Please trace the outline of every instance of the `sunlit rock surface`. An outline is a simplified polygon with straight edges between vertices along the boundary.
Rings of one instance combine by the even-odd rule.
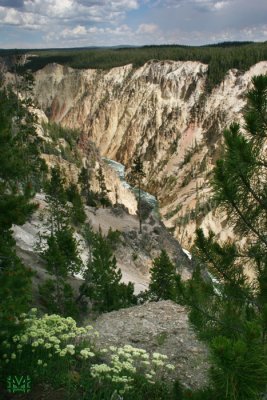
[[[194,389],[205,387],[208,381],[208,370],[209,366],[208,357],[208,351],[204,343],[198,340],[194,331],[188,320],[188,309],[170,301],[159,301],[103,314],[95,322],[94,326],[100,335],[96,342],[100,348],[106,348],[111,345],[120,347],[126,344],[145,349],[150,353],[158,352],[167,355],[169,360],[175,367],[175,371],[168,374],[168,378],[178,378],[184,386]]]
[[[193,241],[196,226],[203,226],[206,230],[214,226],[219,238],[231,236],[231,231],[226,225],[225,217],[211,213],[212,205],[210,200],[209,175],[219,155],[222,142],[222,130],[233,121],[242,121],[241,112],[246,103],[244,95],[251,84],[252,76],[267,73],[267,61],[261,62],[251,67],[248,72],[242,73],[233,69],[228,72],[223,82],[210,93],[205,93],[205,84],[207,76],[208,66],[199,62],[161,61],[151,61],[136,70],[130,65],[114,68],[107,71],[90,69],[86,70],[76,70],[55,64],[49,65],[36,73],[35,97],[39,106],[50,119],[69,127],[82,129],[83,134],[80,140],[80,146],[84,147],[88,140],[92,140],[100,150],[100,155],[123,163],[129,170],[134,156],[140,153],[144,160],[146,175],[144,186],[147,191],[157,196],[166,225],[173,228],[175,236],[188,250]]]

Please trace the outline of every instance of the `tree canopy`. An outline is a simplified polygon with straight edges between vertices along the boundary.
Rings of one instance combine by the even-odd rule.
[[[227,213],[230,223],[238,237],[243,239],[241,243],[230,241],[219,244],[211,231],[207,237],[200,228],[197,232],[195,250],[198,266],[208,270],[217,279],[217,284],[212,285],[203,279],[203,275],[196,270],[189,285],[192,306],[191,319],[199,329],[201,336],[210,342],[215,366],[210,374],[217,390],[213,399],[240,400],[257,400],[266,389],[267,378],[267,181],[266,147],[267,129],[267,76],[258,76],[253,78],[253,88],[247,93],[247,105],[244,112],[244,128],[234,122],[224,133],[225,150],[221,159],[216,164],[213,181],[214,196],[218,206]],[[247,275],[250,270],[250,279]]]

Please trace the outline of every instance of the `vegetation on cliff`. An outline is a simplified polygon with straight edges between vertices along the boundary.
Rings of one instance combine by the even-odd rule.
[[[238,124],[233,124],[224,132],[225,144],[225,152],[223,158],[217,161],[214,173],[213,186],[217,204],[226,211],[235,230],[245,239],[242,246],[232,242],[221,244],[217,243],[212,232],[206,238],[201,230],[197,231],[196,254],[201,265],[207,266],[219,282],[218,291],[212,290],[204,296],[200,277],[193,279],[193,284],[200,295],[198,303],[199,311],[194,311],[192,318],[196,323],[202,336],[210,341],[216,365],[211,374],[216,387],[226,399],[259,399],[261,394],[265,392],[267,381],[267,238],[267,175],[266,154],[267,120],[267,75],[253,78],[253,89],[247,93],[247,106],[244,114],[245,124],[244,134]],[[250,270],[254,277],[253,281],[248,280],[246,270]],[[196,296],[193,301],[197,301]]]
[[[0,293],[1,297],[0,320],[0,340],[17,330],[15,323],[17,316],[22,312],[26,310],[30,300],[31,290],[31,271],[24,266],[16,255],[15,248],[15,242],[12,236],[12,224],[24,224],[36,208],[35,204],[31,201],[36,190],[40,184],[37,171],[41,172],[43,166],[40,161],[36,144],[37,139],[35,133],[32,116],[28,113],[25,105],[10,91],[0,90],[0,144],[1,148],[0,157]]]
[[[30,62],[26,64],[26,68],[29,68],[35,71],[42,68],[46,65],[54,62],[74,68],[82,69],[86,68],[107,69],[132,63],[135,67],[139,67],[150,60],[198,61],[209,65],[207,84],[207,90],[211,90],[216,85],[222,81],[227,71],[232,68],[236,68],[241,72],[246,70],[256,63],[267,59],[267,43],[240,43],[223,43],[216,46],[202,46],[198,47],[173,45],[149,46],[133,48],[107,49],[83,49],[51,50],[34,50],[27,51],[31,54],[37,55],[37,57],[32,57]]]
[[[267,167],[266,160],[267,116],[267,76],[258,76],[253,78],[253,88],[247,93],[247,106],[244,113],[245,126],[243,132],[240,126],[234,122],[224,133],[225,151],[222,158],[217,161],[212,180],[215,204],[226,212],[233,227],[243,238],[243,244],[237,245],[233,240],[222,244],[216,242],[214,233],[210,232],[206,237],[202,230],[198,228],[194,251],[195,269],[191,280],[183,283],[173,276],[173,270],[166,254],[162,252],[161,257],[155,260],[149,290],[145,295],[145,299],[173,299],[192,308],[190,317],[201,339],[205,340],[210,346],[213,365],[210,371],[211,385],[206,391],[193,394],[193,398],[209,400],[260,400],[266,392],[267,378],[267,207]],[[165,270],[169,270],[169,280],[165,280]],[[254,279],[248,278],[248,270]],[[175,280],[179,284],[175,287]]]

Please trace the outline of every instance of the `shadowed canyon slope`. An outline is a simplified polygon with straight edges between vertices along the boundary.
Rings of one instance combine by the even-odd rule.
[[[38,105],[51,120],[72,128],[78,128],[83,132],[79,144],[81,150],[89,139],[96,143],[101,155],[123,163],[129,169],[133,157],[138,154],[142,154],[146,172],[143,188],[157,196],[165,225],[173,228],[175,237],[188,249],[192,243],[196,226],[210,227],[223,239],[232,234],[222,216],[218,216],[213,212],[208,183],[213,166],[220,153],[223,129],[234,121],[242,121],[241,113],[246,103],[245,94],[253,76],[267,73],[267,61],[256,64],[245,73],[235,70],[230,70],[225,77],[224,81],[209,94],[204,90],[208,72],[208,66],[199,62],[150,61],[136,70],[130,65],[106,70],[76,70],[55,64],[48,65],[36,73],[35,95]]]

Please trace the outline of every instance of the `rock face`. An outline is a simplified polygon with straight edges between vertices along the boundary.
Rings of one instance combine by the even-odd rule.
[[[113,231],[117,230],[121,233],[120,238],[114,249],[114,254],[117,260],[117,266],[122,270],[122,280],[127,283],[130,281],[134,283],[135,287],[135,294],[148,288],[150,276],[149,271],[152,265],[153,259],[159,255],[161,248],[165,248],[171,257],[183,279],[187,279],[191,275],[192,267],[188,259],[183,252],[178,242],[174,240],[165,227],[156,219],[151,214],[143,224],[143,233],[139,234],[139,222],[137,216],[129,214],[122,208],[102,208],[98,209],[86,206],[87,222],[90,222],[95,232],[100,229],[105,236],[111,227]],[[47,204],[44,194],[37,194],[34,200],[39,206],[38,210],[32,215],[31,220],[20,226],[13,226],[13,232],[17,247],[17,253],[26,264],[38,273],[34,280],[35,295],[37,296],[37,287],[40,282],[44,280],[47,276],[43,263],[37,253],[36,246],[39,240],[39,232],[42,234],[46,233],[45,223],[47,218]],[[77,231],[75,235],[79,242],[79,251],[85,266],[89,255],[89,250],[80,234]],[[81,283],[81,274],[75,279],[70,279],[72,285],[78,294],[78,288]]]
[[[35,74],[36,81],[35,94],[39,107],[43,109],[49,118],[63,125],[82,130],[81,144],[91,139],[100,150],[101,155],[123,163],[129,169],[134,156],[140,153],[144,161],[146,173],[144,188],[149,192],[156,195],[160,203],[160,208],[166,225],[173,228],[175,236],[188,249],[192,243],[196,226],[202,226],[207,229],[212,226],[221,238],[231,233],[226,226],[222,216],[213,215],[208,184],[208,176],[218,157],[222,141],[222,130],[233,121],[242,121],[241,112],[245,104],[245,93],[249,87],[252,76],[267,73],[267,61],[258,63],[243,74],[236,70],[230,70],[222,83],[209,94],[205,92],[205,84],[208,70],[208,66],[199,62],[152,61],[135,70],[131,65],[114,68],[108,71],[94,70],[75,70],[55,64],[49,65]]]
[[[100,336],[97,340],[98,346],[105,348],[111,345],[120,346],[127,344],[144,349],[150,353],[157,352],[167,355],[169,360],[175,367],[174,377],[180,379],[181,383],[187,387],[194,389],[204,387],[208,381],[208,370],[209,366],[208,357],[208,351],[205,345],[198,340],[188,320],[188,313],[185,307],[176,304],[171,301],[160,301],[117,311],[101,315],[96,321],[94,325]]]
[[[137,202],[134,194],[126,187],[122,183],[118,175],[107,163],[102,160],[98,150],[93,142],[88,140],[84,143],[81,138],[77,152],[81,159],[76,161],[64,159],[61,155],[49,154],[42,152],[41,156],[45,161],[49,168],[59,166],[63,174],[67,184],[73,183],[79,186],[78,178],[81,171],[81,167],[85,165],[91,173],[90,183],[92,191],[99,192],[100,190],[99,182],[97,176],[100,166],[102,169],[107,190],[107,194],[113,205],[117,202],[127,207],[130,214],[136,214],[137,208]],[[62,145],[66,146],[66,141],[61,138],[53,142],[49,134],[49,130],[44,127],[48,120],[44,112],[37,108],[35,108],[30,111],[37,117],[37,123],[35,124],[36,132],[40,139],[45,143],[49,143],[54,150],[60,151]]]

